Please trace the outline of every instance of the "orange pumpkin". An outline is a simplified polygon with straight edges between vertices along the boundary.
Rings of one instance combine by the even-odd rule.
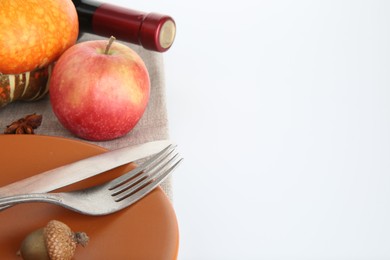
[[[27,72],[46,67],[54,62],[66,49],[75,44],[78,36],[78,19],[76,10],[71,0],[0,0],[0,74],[18,74]]]

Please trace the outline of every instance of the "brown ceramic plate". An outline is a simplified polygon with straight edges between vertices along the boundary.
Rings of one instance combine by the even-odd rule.
[[[19,259],[16,254],[22,240],[30,232],[39,227],[44,226],[50,219],[56,219],[65,222],[75,231],[84,231],[90,236],[90,243],[85,247],[77,247],[75,259],[151,259],[155,260],[162,259],[176,259],[178,251],[178,227],[176,217],[170,201],[161,189],[157,188],[137,203],[117,213],[105,216],[94,217],[79,214],[53,205],[41,203],[21,204],[0,212],[0,259]],[[81,142],[63,138],[33,135],[0,135],[0,186],[10,183],[15,181],[70,162],[104,152],[104,148]],[[76,189],[98,184],[113,178],[129,170],[134,166],[130,164],[115,169],[75,184],[62,188],[61,191]]]

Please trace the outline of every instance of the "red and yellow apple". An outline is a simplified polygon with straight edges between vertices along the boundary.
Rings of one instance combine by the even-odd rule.
[[[116,42],[102,40],[97,40],[78,43],[70,48],[60,57],[53,70],[49,85],[49,94],[53,111],[62,125],[75,135],[84,139],[96,141],[110,140],[124,135],[131,131],[141,118],[148,104],[150,93],[150,81],[148,71],[141,57],[134,51],[126,45]]]
[[[18,74],[47,66],[53,62],[68,48],[76,42],[78,35],[78,16],[74,5],[71,0],[0,0],[0,73],[5,74]]]

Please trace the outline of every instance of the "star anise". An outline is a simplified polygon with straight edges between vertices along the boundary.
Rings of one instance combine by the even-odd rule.
[[[34,134],[34,129],[38,128],[41,124],[42,120],[42,115],[38,115],[34,113],[35,114],[28,115],[23,118],[21,118],[7,126],[7,127],[4,132],[4,134]]]

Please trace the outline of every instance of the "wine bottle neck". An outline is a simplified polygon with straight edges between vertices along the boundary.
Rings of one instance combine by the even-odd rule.
[[[173,19],[169,16],[156,13],[147,13],[129,9],[114,5],[90,0],[72,0],[76,8],[78,15],[80,33],[86,32],[108,37],[114,36],[119,40],[123,40],[130,43],[141,45],[147,49],[162,52],[170,48],[175,36],[176,28]]]
[[[93,16],[98,7],[103,3],[97,1],[81,0],[72,0],[76,8],[78,14],[80,31],[83,32],[92,32],[93,30]]]

